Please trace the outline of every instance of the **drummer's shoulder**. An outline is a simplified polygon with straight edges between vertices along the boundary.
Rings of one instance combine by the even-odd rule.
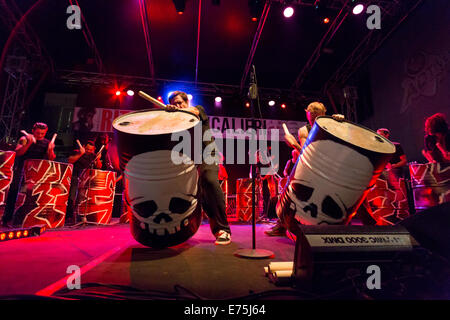
[[[204,107],[200,105],[195,105],[197,106],[193,106],[192,108],[198,110],[198,114],[197,115],[203,120],[207,118],[207,117]]]

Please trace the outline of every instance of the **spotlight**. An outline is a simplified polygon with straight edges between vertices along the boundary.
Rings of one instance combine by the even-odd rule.
[[[250,103],[248,102],[247,101],[245,105],[247,108],[250,107]]]
[[[134,91],[132,90],[128,90],[127,92],[128,96],[133,96],[134,95]]]
[[[331,20],[327,17],[323,19],[323,23],[328,24],[330,21]]]
[[[286,108],[286,104],[281,104],[281,108],[285,109]]]
[[[115,94],[117,95],[115,96],[120,96],[121,95],[121,91],[117,90]]]
[[[221,103],[222,99],[220,96],[216,96],[218,97],[215,97],[215,102],[219,103],[220,101]]]
[[[173,0],[173,2],[175,6],[176,10],[179,15],[182,15],[184,13],[185,9],[185,0]]]
[[[274,106],[275,105],[275,101],[271,100],[268,102],[269,107],[270,106]]]
[[[158,96],[157,100],[162,101],[162,97],[160,96]]]
[[[361,13],[364,9],[364,6],[361,4],[357,4],[353,9],[353,14],[357,15]]]
[[[189,102],[190,101],[193,99],[193,96],[190,94],[187,94]]]
[[[287,7],[285,8],[283,13],[286,18],[288,18],[292,17],[293,13],[294,13],[294,9],[291,7]]]

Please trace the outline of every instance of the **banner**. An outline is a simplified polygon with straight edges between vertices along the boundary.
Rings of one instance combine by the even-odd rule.
[[[108,133],[113,132],[112,123],[114,119],[133,110],[99,108],[91,109],[76,107],[72,123],[74,131],[79,130],[95,132],[103,132]],[[214,138],[234,138],[243,139],[248,138],[252,135],[250,131],[252,118],[227,117],[219,116],[208,116],[211,130],[212,129]],[[283,140],[284,132],[281,124],[285,123],[291,133],[297,138],[298,129],[306,124],[306,122],[285,120],[263,119],[255,119],[256,130],[258,140]]]

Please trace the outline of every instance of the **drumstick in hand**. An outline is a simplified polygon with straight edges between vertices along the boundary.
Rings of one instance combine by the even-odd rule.
[[[26,136],[30,135],[24,130],[19,131]],[[36,140],[33,134],[32,139],[33,143],[36,143]]]
[[[83,148],[79,140],[77,139],[76,141],[80,149]]]
[[[143,98],[151,102],[157,106],[161,108],[166,108],[166,105],[158,100],[154,98],[142,91],[139,91],[138,94]]]
[[[54,144],[55,140],[57,136],[56,132],[53,136],[51,142],[50,140],[50,144]]]
[[[285,134],[285,138],[287,142],[290,146],[294,148],[301,153],[301,147],[298,143],[296,139],[289,131],[285,123],[283,123],[282,126],[284,130]]]

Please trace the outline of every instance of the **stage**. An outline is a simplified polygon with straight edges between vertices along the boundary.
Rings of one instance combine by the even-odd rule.
[[[233,253],[239,248],[252,248],[252,232],[251,225],[236,224],[232,225],[232,244],[225,246],[214,245],[215,240],[207,223],[201,225],[197,233],[189,240],[178,246],[161,250],[155,250],[141,245],[132,238],[128,224],[120,224],[100,227],[92,226],[48,230],[39,237],[15,240],[2,243],[0,250],[3,262],[0,266],[0,295],[38,295],[48,296],[57,290],[66,288],[66,281],[59,281],[69,275],[65,272],[70,265],[78,265],[81,269],[81,286],[88,283],[98,283],[112,285],[124,285],[147,291],[154,290],[173,293],[175,284],[181,286],[206,299],[229,299],[278,288],[264,275],[264,267],[272,261],[292,261],[295,244],[294,240],[284,237],[267,237],[263,232],[271,227],[271,224],[258,224],[256,230],[256,240],[257,248],[274,251],[274,258],[255,260],[235,257]]]

